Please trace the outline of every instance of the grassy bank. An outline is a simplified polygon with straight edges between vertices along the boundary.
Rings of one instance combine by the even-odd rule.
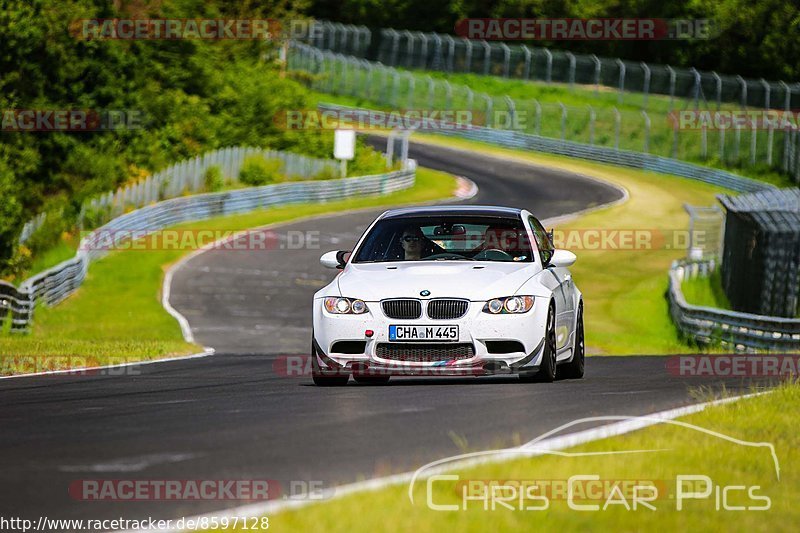
[[[177,322],[161,306],[159,293],[166,268],[185,254],[187,250],[153,250],[136,253],[135,261],[128,252],[115,252],[92,264],[83,286],[67,300],[52,308],[41,306],[37,309],[32,334],[0,337],[0,373],[14,373],[87,364],[103,364],[134,360],[144,360],[197,352],[199,347],[184,342]],[[420,168],[413,189],[384,196],[367,197],[320,204],[299,204],[181,225],[176,228],[233,231],[287,221],[313,215],[369,207],[390,206],[431,201],[451,196],[456,183],[449,174]]]
[[[722,286],[721,274],[718,269],[708,277],[699,276],[695,278],[686,280],[681,284],[681,288],[687,303],[694,305],[719,308],[724,309],[732,309],[732,308]]]
[[[435,481],[429,494],[425,480],[415,483],[413,505],[409,500],[407,483],[374,492],[354,494],[333,501],[271,515],[270,527],[284,531],[373,531],[519,531],[545,526],[550,530],[639,531],[643,530],[718,531],[791,531],[800,519],[800,509],[794,504],[800,496],[800,445],[794,412],[786,407],[800,403],[800,386],[788,383],[770,394],[710,408],[679,421],[743,441],[773,444],[780,468],[780,479],[768,446],[752,447],[722,439],[692,428],[664,424],[569,449],[570,454],[654,450],[650,453],[628,453],[620,455],[568,456],[547,455],[457,470],[458,480]],[[543,500],[532,499],[516,488],[507,488],[500,494],[513,509],[496,502],[493,510],[488,484],[510,487],[546,485],[564,489],[569,478],[578,475],[597,475],[601,482],[628,484],[623,496],[631,509],[622,504],[618,493],[612,497],[617,502],[602,509],[612,490],[590,492],[591,498],[581,498],[583,488],[591,488],[575,481],[574,504],[601,506],[596,512],[570,509],[564,492],[532,489],[531,495],[545,495],[550,503],[546,510],[533,510],[543,506]],[[650,509],[640,504],[635,511],[632,507],[632,485],[655,486],[658,493]],[[727,506],[766,507],[766,500],[752,498],[747,492],[751,487],[755,496],[769,498],[769,510],[726,510],[722,502],[716,503],[717,492],[728,486],[745,486],[745,490],[730,490],[725,497]],[[701,482],[678,489],[678,475],[708,476],[714,487]],[[437,511],[427,507],[428,496],[436,505],[456,505],[467,510]],[[686,491],[704,492],[708,488],[712,490],[706,498],[686,499]],[[474,500],[463,500],[465,486]],[[682,510],[677,510],[679,494],[682,494]],[[642,497],[650,497],[655,493],[642,491]]]

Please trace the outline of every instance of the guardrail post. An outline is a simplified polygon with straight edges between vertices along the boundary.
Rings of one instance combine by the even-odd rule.
[[[735,138],[734,141],[734,161],[739,161],[740,151],[741,134],[741,130],[740,126],[737,121],[734,125]]]
[[[499,46],[503,49],[504,55],[503,75],[505,78],[509,78],[510,68],[510,57],[511,53],[510,49],[506,44],[501,42]]]
[[[405,66],[409,68],[413,68],[413,59],[414,41],[414,37],[410,30],[405,30],[401,33],[406,36],[407,41],[406,46],[406,57]]]
[[[362,45],[362,55],[364,55],[368,49],[371,43],[371,31],[365,26],[363,25],[359,27],[365,38],[364,39]]]
[[[567,111],[566,107],[562,102],[557,102],[561,109],[561,141],[565,140],[566,136]]]
[[[619,75],[618,98],[618,102],[621,103],[623,102],[624,88],[626,72],[626,67],[624,63],[621,59],[617,58],[616,62],[619,67]]]
[[[432,33],[432,37],[434,41],[434,46],[433,59],[430,68],[433,70],[440,70],[441,68],[442,42],[442,38],[436,33]]]
[[[428,38],[421,32],[416,32],[422,41],[421,53],[420,62],[420,68],[424,69],[427,68],[428,41]]]
[[[392,85],[391,106],[397,106],[398,99],[399,95],[399,86],[400,74],[396,69],[392,68],[392,78],[393,80]]]
[[[645,129],[644,146],[644,153],[649,153],[650,130],[651,126],[651,122],[649,117],[646,111],[642,110],[641,109],[641,113],[644,118]]]
[[[699,108],[699,98],[701,86],[701,77],[698,71],[693,67],[690,70],[694,77],[694,84],[692,92],[693,96],[694,105],[694,109],[697,111]]]
[[[570,91],[574,91],[575,76],[576,66],[576,59],[574,55],[570,52],[566,52],[569,62],[569,70],[568,79],[569,87]]]
[[[596,114],[592,106],[588,104],[589,114],[589,143],[592,147],[594,144],[594,132],[595,126]]]
[[[761,78],[760,81],[765,90],[765,94],[764,105],[765,110],[770,110],[770,97],[771,87],[769,83],[763,78]]]
[[[525,60],[523,74],[523,79],[527,81],[530,77],[531,59],[532,55],[530,50],[526,45],[521,45],[521,48],[524,54]]]
[[[757,136],[757,121],[753,120],[751,123],[751,132],[750,155],[750,162],[751,166],[755,166],[756,162]]]
[[[717,73],[712,71],[712,76],[714,77],[716,84],[716,108],[718,112],[721,107],[722,82],[721,78]]]
[[[446,64],[446,68],[447,72],[452,73],[454,68],[455,42],[452,36],[448,35],[445,35],[445,39],[448,43],[448,50]]]
[[[445,109],[449,111],[452,107],[452,88],[450,84],[447,80],[444,80],[445,92]]]
[[[366,60],[361,60],[361,63],[364,68],[364,94],[368,97],[366,98],[371,98],[373,81],[374,69],[372,63]]]
[[[435,90],[435,83],[431,76],[426,76],[427,82],[427,106],[430,111],[434,108]]]
[[[540,103],[537,99],[533,100],[536,108],[535,119],[535,134],[540,137],[541,134],[542,111],[542,107]]]
[[[484,99],[486,110],[486,127],[492,127],[493,120],[492,119],[493,102],[490,96],[485,93],[482,93],[482,98]]]
[[[491,52],[491,48],[488,42],[482,39],[481,43],[484,48],[484,55],[483,74],[488,75],[490,71]]]
[[[771,167],[773,162],[773,152],[774,130],[774,125],[772,120],[770,116],[768,127],[767,152],[767,165]]]
[[[471,67],[473,47],[472,41],[468,39],[463,39],[464,44],[466,49],[465,56],[465,73],[471,73]]]
[[[390,56],[390,65],[394,67],[397,63],[397,57],[399,50],[399,41],[400,37],[399,33],[395,30],[390,28],[386,31],[391,35],[392,40]]]
[[[466,95],[466,106],[468,111],[472,112],[474,104],[474,94],[472,90],[467,86],[465,86]]]
[[[613,109],[615,116],[615,137],[614,146],[615,150],[619,150],[619,146],[621,125],[621,115],[619,111],[615,105],[612,109]]]
[[[791,103],[791,89],[785,82],[781,81],[779,82],[784,89],[784,96],[785,94],[784,102],[785,116],[781,123],[784,124],[788,124],[788,120]],[[789,132],[788,128],[784,126],[783,131],[783,137],[784,141],[783,146],[782,169],[784,172],[788,172],[788,161],[789,139]]]
[[[599,93],[600,80],[601,72],[601,62],[598,57],[594,53],[590,56],[595,66],[594,75],[595,93],[596,97]]]
[[[509,95],[505,95],[504,99],[506,103],[509,114],[509,129],[515,129],[516,119],[516,107],[514,102]]]
[[[552,80],[552,69],[553,57],[551,52],[546,48],[542,48],[546,56],[546,77],[545,81],[549,84]]]
[[[646,110],[647,107],[651,76],[651,71],[649,67],[645,62],[640,62],[641,66],[643,70],[644,75],[643,86],[643,106]]]
[[[725,136],[726,130],[723,126],[718,129],[719,141],[719,158],[721,162],[725,163]]]
[[[737,75],[736,78],[739,83],[741,87],[741,106],[743,109],[747,107],[747,102],[748,98],[747,93],[747,84],[745,80],[741,76]]]

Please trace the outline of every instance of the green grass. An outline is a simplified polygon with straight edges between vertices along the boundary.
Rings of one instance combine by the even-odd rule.
[[[427,507],[427,487],[424,480],[415,484],[413,505],[409,500],[407,483],[373,492],[359,493],[296,510],[270,515],[270,528],[283,531],[410,531],[421,532],[462,531],[519,531],[545,527],[550,531],[793,531],[800,522],[800,508],[796,504],[800,495],[800,443],[794,410],[785,407],[800,404],[800,385],[787,383],[770,394],[710,408],[679,420],[741,440],[774,445],[781,470],[778,480],[769,448],[743,446],[688,428],[664,424],[569,449],[572,453],[616,452],[626,450],[663,450],[658,452],[599,456],[564,456],[550,455],[520,459],[457,470],[458,481],[436,481],[431,492],[431,500],[438,505],[462,505],[462,489],[467,480],[498,480],[499,485],[512,485],[506,480],[566,480],[575,475],[597,475],[602,480],[624,480],[655,481],[660,497],[654,501],[655,511],[642,507],[634,511],[617,504],[596,512],[583,512],[570,509],[565,498],[549,496],[550,504],[548,510],[520,510],[517,502],[512,510],[497,505],[495,510],[483,510],[485,498],[467,502],[467,511],[435,511]],[[677,475],[707,475],[716,486],[743,485],[770,499],[771,507],[768,511],[747,511],[715,510],[714,491],[709,499],[684,501],[684,509],[677,512]],[[728,505],[764,505],[763,501],[750,500],[746,491],[729,492]],[[540,506],[542,501],[522,500],[525,506]],[[603,505],[603,499],[577,502]]]
[[[538,133],[546,137],[561,138],[562,103],[568,108],[565,132],[566,140],[589,143],[591,134],[589,105],[595,110],[594,144],[613,148],[615,133],[615,106],[621,114],[619,148],[640,151],[645,149],[645,120],[641,113],[642,94],[626,93],[622,104],[618,103],[616,92],[603,88],[596,94],[593,86],[576,85],[572,91],[567,85],[472,74],[446,74],[439,72],[410,71],[415,80],[413,98],[409,98],[410,85],[405,77],[401,77],[396,98],[391,102],[391,83],[385,94],[378,90],[379,83],[370,89],[365,85],[367,76],[348,71],[349,87],[342,91],[337,82],[332,93],[327,99],[351,105],[384,109],[429,109],[427,76],[440,80],[446,79],[454,87],[449,105],[444,90],[437,84],[432,109],[472,110],[478,117],[488,110],[480,92],[491,96],[493,111],[508,111],[504,95],[514,97],[520,130],[529,133]],[[781,186],[788,186],[793,182],[777,170],[782,160],[783,136],[779,131],[774,134],[772,142],[773,168],[766,165],[768,146],[766,130],[757,133],[756,166],[750,166],[750,132],[742,131],[737,155],[734,132],[726,131],[722,139],[725,146],[724,158],[719,157],[720,133],[713,130],[708,130],[706,158],[702,156],[700,130],[679,130],[677,152],[673,155],[674,133],[672,122],[668,119],[669,97],[651,95],[648,100],[648,112],[651,123],[648,152],[654,154],[682,159],[716,168],[726,169]],[[693,101],[676,97],[674,105],[675,111],[693,109]],[[540,127],[536,129],[536,108],[534,100],[538,100],[541,106]],[[314,85],[317,90],[327,90],[326,80],[319,78]],[[716,109],[715,104],[701,102],[701,110]],[[467,95],[466,86],[475,93],[471,108]],[[722,110],[740,110],[736,104],[723,104]]]
[[[16,373],[38,370],[152,359],[197,352],[200,347],[184,342],[177,321],[162,308],[160,301],[161,285],[166,268],[180,258],[187,250],[152,250],[154,251],[114,252],[92,264],[85,282],[75,294],[60,304],[51,308],[41,306],[36,310],[33,330],[30,335],[0,336],[0,373]],[[234,231],[320,214],[360,208],[427,202],[451,196],[455,186],[455,180],[446,173],[420,168],[414,188],[384,196],[365,197],[321,204],[299,204],[181,225],[176,228]]]
[[[681,288],[687,303],[694,305],[727,309],[732,309],[729,301],[722,286],[721,273],[717,270],[707,277],[699,276],[682,282]]]

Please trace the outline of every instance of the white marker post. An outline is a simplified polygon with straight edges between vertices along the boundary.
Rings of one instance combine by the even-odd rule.
[[[354,159],[355,143],[356,136],[354,130],[345,130],[335,129],[334,158],[341,160],[341,173],[343,178],[347,176],[347,161]]]

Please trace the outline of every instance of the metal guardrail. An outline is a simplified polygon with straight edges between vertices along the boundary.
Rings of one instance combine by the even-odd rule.
[[[687,304],[681,288],[682,281],[693,277],[710,275],[717,267],[717,263],[713,261],[692,262],[680,260],[674,262],[669,272],[669,288],[667,294],[671,317],[681,333],[685,336],[701,344],[718,344],[725,348],[740,351],[768,350],[773,351],[795,351],[800,349],[800,319],[794,319],[757,315]]]
[[[138,208],[159,201],[177,197],[184,194],[202,191],[205,187],[204,174],[210,167],[218,167],[223,178],[230,183],[238,183],[240,170],[246,158],[254,156],[278,160],[282,163],[281,173],[290,178],[308,178],[326,170],[334,176],[340,176],[340,167],[337,161],[310,157],[305,155],[289,152],[250,147],[237,147],[218,149],[172,165],[137,182],[106,193],[86,201],[82,207],[79,227],[86,211],[100,209],[108,212],[109,218],[120,215],[130,208]],[[55,214],[42,212],[24,225],[18,241],[22,244],[45,223],[47,217]]]
[[[183,197],[167,200],[121,215],[83,238],[74,257],[24,281],[18,289],[0,280],[0,310],[10,309],[11,331],[26,332],[32,323],[35,305],[39,300],[49,305],[55,305],[74,292],[83,282],[90,263],[133,235],[140,237],[175,224],[246,212],[271,206],[310,202],[324,202],[367,195],[386,194],[411,187],[415,183],[416,163],[411,159],[403,170],[377,175],[329,180],[294,182]],[[0,313],[0,322],[6,313]]]
[[[442,135],[458,137],[494,144],[508,148],[519,148],[583,159],[683,177],[727,188],[739,192],[752,192],[775,187],[769,184],[717,169],[713,169],[669,158],[637,152],[590,145],[576,142],[538,136],[511,130],[501,130],[479,126],[468,126],[460,125],[454,127],[443,124],[440,128],[431,131]],[[356,117],[360,115],[366,121],[382,112],[373,110],[322,103],[318,107],[323,111],[346,112],[347,116]]]

